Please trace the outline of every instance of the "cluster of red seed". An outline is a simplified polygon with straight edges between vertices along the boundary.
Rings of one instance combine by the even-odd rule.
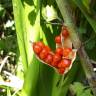
[[[39,58],[40,59],[44,62],[52,67],[56,68],[60,74],[63,74],[65,72],[66,68],[68,68],[70,65],[72,60],[68,58],[69,54],[73,51],[72,50],[71,48],[58,47],[55,51],[54,54],[49,47],[45,45],[44,44],[44,43],[40,41],[38,42],[33,43],[33,49],[35,53]],[[60,35],[55,37],[55,42],[61,44],[62,40],[61,42],[61,36],[62,36],[66,39],[69,35],[68,31],[67,31],[66,27],[63,27]]]
[[[63,25],[61,32],[61,34],[55,37],[55,42],[61,44],[61,36],[62,36],[66,39],[69,35],[67,28],[64,26]]]

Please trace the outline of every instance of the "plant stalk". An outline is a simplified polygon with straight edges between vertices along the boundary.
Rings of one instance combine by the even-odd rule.
[[[64,20],[66,26],[67,26],[69,33],[71,39],[73,44],[74,48],[78,49],[78,53],[81,61],[82,66],[84,70],[86,77],[88,80],[90,86],[94,95],[95,96],[96,96],[96,75],[94,71],[93,72],[93,67],[87,54],[85,50],[84,51],[84,46],[82,46],[82,42],[81,42],[77,33],[77,29],[73,20],[71,12],[70,6],[68,2],[68,0],[56,0],[56,2],[58,6]]]

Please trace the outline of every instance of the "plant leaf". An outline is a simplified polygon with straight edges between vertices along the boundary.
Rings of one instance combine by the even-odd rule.
[[[92,15],[93,14],[88,12],[88,9],[85,7],[85,5],[83,4],[84,2],[82,2],[83,0],[73,0],[74,3],[77,5],[77,7],[79,7],[79,9],[81,10],[82,13],[82,12],[93,29],[95,33],[96,32],[96,20],[93,18],[94,16]],[[85,0],[84,0],[85,1]],[[88,6],[88,5],[87,6]]]

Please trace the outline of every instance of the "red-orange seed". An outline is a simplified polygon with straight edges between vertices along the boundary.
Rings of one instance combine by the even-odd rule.
[[[60,60],[61,60],[61,56],[58,54],[54,54],[53,59],[52,66],[57,67],[59,65],[57,65]]]
[[[56,36],[55,38],[55,42],[60,44],[61,42],[61,36]]]
[[[41,52],[42,48],[35,43],[33,45],[33,49],[36,54],[39,54]]]
[[[58,70],[59,74],[64,74],[65,70],[65,68],[59,68]]]
[[[46,51],[50,52],[48,51],[51,51],[50,47],[48,46],[44,46],[45,50],[46,48]]]
[[[68,56],[70,53],[71,51],[72,53],[72,49],[70,48],[63,48],[63,55],[64,57],[68,57]]]
[[[67,30],[63,30],[62,33],[62,37],[63,35],[66,39],[69,35],[69,34]]]
[[[66,39],[69,35],[69,33],[65,25],[63,28],[62,26],[62,29],[61,33],[62,31],[62,37],[63,35]]]
[[[65,59],[65,58],[61,60],[58,65],[58,68],[65,68],[70,66],[71,62],[71,60],[69,59]]]
[[[42,48],[45,46],[43,42],[39,41],[35,43]]]
[[[53,59],[53,55],[49,53],[48,53],[44,61],[49,64],[51,64]]]
[[[63,48],[57,48],[55,52],[55,53],[60,55],[61,57],[63,54]]]
[[[43,59],[42,60],[47,57],[47,53],[48,54],[50,50],[49,51],[48,47],[45,46],[40,53],[39,57],[41,58],[39,59]]]

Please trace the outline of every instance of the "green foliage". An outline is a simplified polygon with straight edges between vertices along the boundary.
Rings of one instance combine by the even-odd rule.
[[[80,0],[82,1],[78,0],[73,0],[73,2],[77,8],[78,9],[79,9],[76,16],[77,16],[78,20],[76,21],[80,20],[78,25],[79,25],[78,29],[79,35],[81,39],[85,44],[84,45],[87,51],[87,52],[91,59],[92,59],[96,60],[96,56],[94,48],[95,50],[96,47],[96,38],[95,40],[96,36],[96,32],[95,34],[96,30],[96,19],[95,21],[96,17],[95,19],[94,16],[96,12],[94,4],[96,4],[96,1],[92,2],[88,0]],[[84,3],[87,2],[86,4]],[[82,14],[79,14],[80,13]]]
[[[11,96],[10,88],[7,87],[7,96]]]
[[[91,90],[92,89],[88,88],[81,83],[79,82],[74,82],[71,86],[71,88],[75,94],[77,96],[94,96],[91,94]]]
[[[86,44],[86,48],[90,50],[91,50],[95,47],[96,43],[95,40],[91,40]]]
[[[5,12],[4,8],[0,3],[0,17],[3,17]]]
[[[90,0],[82,0],[82,2],[88,11],[89,13],[91,11],[89,5],[90,7]]]
[[[94,14],[92,13],[92,11],[90,11],[91,13],[88,12],[89,11],[88,8],[91,8],[89,7],[89,4],[87,4],[85,5],[85,3],[84,2],[82,2],[83,0],[81,1],[81,0],[73,0],[74,3],[76,3],[77,7],[79,7],[81,11],[86,18],[89,23],[91,25],[95,33],[96,32],[96,21],[94,17]],[[93,9],[90,9],[90,10],[93,10]],[[86,8],[87,5],[87,8]],[[85,0],[84,1],[85,1]],[[88,1],[88,0],[87,0]]]
[[[1,50],[5,50],[7,52],[12,52],[16,53],[18,48],[17,47],[17,43],[16,39],[13,39],[17,37],[15,36],[9,36],[5,38],[0,40],[0,46],[1,44],[0,49]]]

